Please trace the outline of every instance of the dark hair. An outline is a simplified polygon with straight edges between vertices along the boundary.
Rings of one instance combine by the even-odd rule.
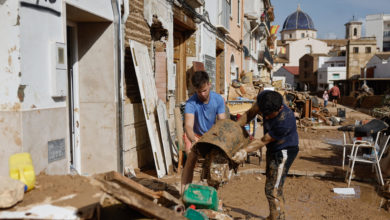
[[[209,81],[209,77],[207,73],[208,72],[202,71],[196,71],[193,75],[191,79],[192,85],[196,88],[200,88],[204,83],[208,83]]]
[[[266,116],[274,112],[279,110],[282,105],[283,101],[283,98],[280,93],[273,91],[264,91],[263,94],[260,93],[257,99],[257,102],[261,112]]]

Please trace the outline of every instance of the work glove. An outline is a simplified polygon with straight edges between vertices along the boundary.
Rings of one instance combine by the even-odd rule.
[[[246,150],[242,149],[240,150],[234,154],[234,157],[233,155],[232,160],[236,162],[236,163],[240,163],[244,162],[247,156],[247,154]]]

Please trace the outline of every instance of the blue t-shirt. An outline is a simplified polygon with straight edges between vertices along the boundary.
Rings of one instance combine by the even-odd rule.
[[[283,105],[283,109],[275,118],[271,119],[265,119],[263,124],[264,128],[264,134],[268,133],[272,138],[276,139],[276,140],[267,144],[267,151],[274,152],[288,148],[293,147],[298,147],[298,135],[296,125],[296,120],[294,115],[291,109],[284,104]]]
[[[221,95],[211,91],[210,96],[209,103],[205,104],[199,100],[197,94],[195,94],[186,102],[185,111],[186,114],[194,114],[195,118],[194,123],[194,127],[193,129],[196,134],[202,135],[210,129],[214,125],[216,121],[216,117],[218,114],[225,113],[225,108],[224,101]]]

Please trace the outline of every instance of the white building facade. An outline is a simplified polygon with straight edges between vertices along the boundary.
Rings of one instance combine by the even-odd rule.
[[[318,86],[317,91],[321,91],[329,89],[333,87],[334,85],[334,81],[343,80],[347,79],[346,78],[346,58],[345,56],[342,56],[338,57],[319,57],[318,79]]]
[[[22,0],[20,1],[1,1],[0,13],[2,18],[0,33],[3,39],[0,43],[0,47],[5,49],[0,52],[0,130],[4,131],[0,133],[0,175],[8,175],[8,157],[14,153],[27,152],[31,154],[36,173],[43,171],[49,174],[67,174],[72,166],[79,173],[85,174],[115,170],[120,171],[120,153],[118,126],[118,108],[119,102],[118,81],[120,69],[118,40],[120,35],[116,17],[120,17],[120,0],[114,3],[109,0],[88,0],[44,1]]]
[[[390,51],[390,14],[375,14],[371,15],[367,15],[366,18],[366,36],[369,37],[376,37],[378,47],[380,52]]]

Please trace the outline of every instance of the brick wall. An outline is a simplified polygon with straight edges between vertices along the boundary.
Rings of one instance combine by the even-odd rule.
[[[126,38],[125,46],[128,47],[128,40],[130,39],[135,40],[145,45],[149,48],[150,48],[151,42],[151,38],[150,29],[145,19],[144,18],[144,1],[142,0],[129,0],[130,7],[129,16],[126,22],[125,40]]]

